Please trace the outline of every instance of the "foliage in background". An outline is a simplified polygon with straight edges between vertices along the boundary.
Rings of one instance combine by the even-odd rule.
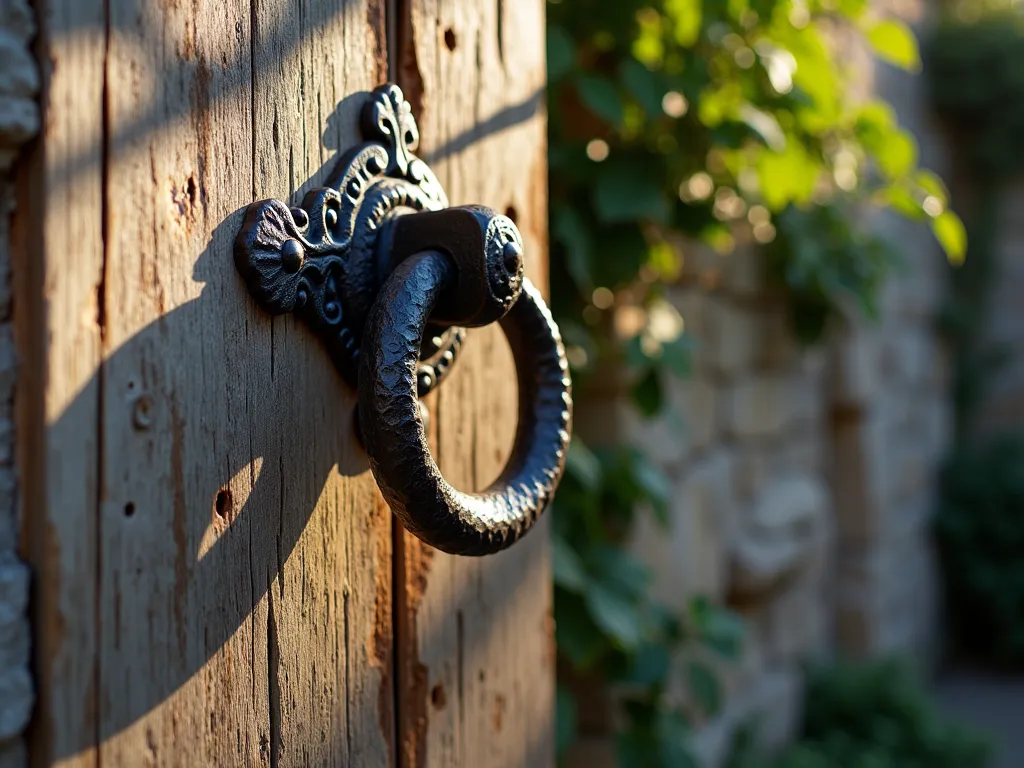
[[[1024,662],[1024,572],[1018,555],[1024,546],[1024,436],[995,436],[978,445],[972,426],[994,376],[1009,359],[1006,350],[983,340],[992,291],[999,277],[996,249],[1006,185],[1024,170],[1024,155],[1019,148],[1024,131],[1024,18],[1008,10],[1008,2],[991,0],[986,9],[959,2],[951,5],[949,18],[935,32],[925,49],[933,105],[955,138],[962,175],[973,191],[974,207],[968,214],[971,242],[970,259],[952,276],[952,297],[941,319],[954,353],[955,448],[944,465],[936,530],[946,587],[947,619],[957,650],[991,662],[1019,665]]]
[[[742,747],[735,752],[728,768],[984,768],[988,763],[990,746],[980,735],[944,719],[928,696],[926,689],[907,664],[892,659],[865,663],[843,662],[812,672],[807,692],[801,739],[776,759],[767,760]]]
[[[1024,538],[1024,436],[1001,436],[980,447],[961,446],[953,453],[943,474],[941,489],[942,497],[935,525],[946,577],[949,625],[960,647],[991,663],[1024,664]]]
[[[896,259],[864,219],[868,208],[886,208],[928,223],[953,262],[963,259],[964,228],[947,206],[945,187],[935,175],[919,167],[915,139],[899,127],[892,106],[878,99],[853,100],[847,52],[865,40],[883,60],[912,71],[921,66],[915,38],[898,19],[874,15],[863,0],[549,0],[548,21],[552,305],[565,338],[576,388],[585,389],[591,376],[625,381],[642,416],[665,417],[664,377],[688,374],[689,350],[683,319],[663,295],[663,287],[677,280],[696,248],[710,248],[724,259],[737,247],[764,247],[766,264],[788,296],[794,327],[810,343],[851,303],[873,315],[879,291]],[[562,667],[603,680],[626,699],[617,734],[621,764],[686,766],[687,732],[693,721],[715,713],[719,696],[716,678],[704,661],[708,649],[728,658],[737,654],[743,628],[734,615],[703,600],[693,600],[686,616],[674,615],[649,597],[650,572],[626,547],[630,529],[641,513],[666,523],[670,485],[639,447],[625,445],[591,451],[576,436],[553,516],[557,637]],[[559,689],[559,744],[563,748],[574,739],[578,706],[569,687]],[[669,696],[670,671],[683,667],[686,694]]]
[[[720,703],[718,682],[702,653],[708,651],[728,660],[738,656],[744,627],[732,614],[701,599],[692,600],[685,616],[676,615],[649,597],[650,570],[624,547],[624,539],[638,514],[649,512],[666,521],[669,485],[638,449],[628,446],[591,451],[574,439],[553,517],[553,558],[556,599],[555,607],[558,653],[577,673],[596,673],[604,684],[617,686],[626,717],[616,739],[621,766],[687,766],[693,762],[687,748],[691,718],[714,714]],[[577,703],[568,687],[560,686],[558,693],[558,746],[562,752],[575,738]],[[670,701],[667,692],[670,668],[684,666],[692,697],[687,701]]]

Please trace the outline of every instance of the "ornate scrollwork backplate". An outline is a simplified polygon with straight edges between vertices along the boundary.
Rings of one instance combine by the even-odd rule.
[[[442,188],[428,166],[414,154],[420,138],[410,106],[396,85],[375,88],[363,110],[361,126],[365,141],[345,154],[328,180],[328,186],[311,190],[296,208],[276,199],[250,204],[234,250],[236,264],[254,298],[271,314],[297,313],[322,337],[337,369],[352,386],[356,386],[362,330],[367,315],[388,270],[386,243],[379,242],[382,228],[389,218],[407,213],[447,208],[448,202]],[[437,386],[451,368],[465,337],[464,328],[429,328],[424,336],[417,378],[420,396]]]

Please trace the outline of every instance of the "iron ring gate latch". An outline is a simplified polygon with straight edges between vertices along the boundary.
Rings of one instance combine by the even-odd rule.
[[[451,208],[433,172],[412,153],[418,145],[418,130],[409,105],[396,85],[375,88],[361,115],[365,142],[345,153],[324,187],[309,191],[298,208],[273,199],[251,203],[235,243],[235,262],[255,300],[271,314],[296,313],[322,338],[339,373],[358,390],[359,425],[373,475],[389,505],[408,530],[432,546],[453,554],[484,555],[505,549],[527,532],[549,503],[563,472],[571,420],[571,384],[560,333],[538,291],[524,275],[522,237],[511,220],[479,205]],[[468,328],[494,322],[500,322],[517,366],[519,420],[512,453],[500,477],[483,493],[464,493],[446,483],[429,451],[419,399],[441,383],[455,362]]]

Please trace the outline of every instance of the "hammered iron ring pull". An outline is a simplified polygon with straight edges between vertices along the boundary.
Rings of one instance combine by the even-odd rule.
[[[414,155],[419,134],[409,106],[395,85],[375,89],[363,112],[362,129],[367,141],[347,152],[324,187],[310,191],[298,208],[273,199],[251,204],[235,245],[235,261],[255,299],[272,314],[296,312],[321,336],[340,374],[358,388],[358,423],[374,477],[389,505],[410,532],[440,550],[460,555],[485,555],[505,549],[526,533],[549,504],[563,472],[571,425],[571,383],[560,334],[538,291],[523,275],[523,242],[512,220],[480,206],[451,207],[431,170]],[[499,322],[507,338],[517,367],[519,420],[514,445],[504,471],[488,489],[474,494],[454,489],[443,477],[429,451],[419,398],[439,385],[454,365],[468,328]]]
[[[473,207],[412,215],[398,220],[391,253],[401,262],[386,281],[372,309],[364,331],[359,387],[360,421],[371,468],[385,498],[408,530],[438,549],[457,554],[480,555],[502,550],[523,535],[546,507],[562,473],[572,414],[568,368],[558,330],[536,288],[523,276],[522,243],[513,222],[485,208]],[[499,478],[484,493],[470,494],[454,489],[442,476],[429,451],[417,399],[416,367],[424,328],[429,319],[446,324],[477,326],[500,320],[518,370],[519,422],[511,458]]]

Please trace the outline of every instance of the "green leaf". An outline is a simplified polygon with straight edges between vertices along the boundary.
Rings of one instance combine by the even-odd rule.
[[[712,129],[722,124],[725,120],[738,118],[741,108],[746,104],[743,91],[739,82],[727,81],[724,83],[704,90],[700,95],[697,105],[697,113],[700,120],[705,126]]]
[[[629,339],[625,345],[625,361],[627,366],[634,369],[645,369],[652,361],[645,351],[642,341],[642,335],[638,335]]]
[[[556,753],[562,755],[575,740],[577,731],[578,715],[577,702],[572,692],[562,685],[558,685],[556,696]]]
[[[925,169],[918,169],[914,174],[912,180],[926,193],[936,198],[945,205],[949,200],[949,193],[945,184],[939,176],[932,171]]]
[[[615,741],[616,753],[615,765],[619,768],[661,768],[657,741],[648,731],[637,728],[631,728],[618,734]]]
[[[908,71],[919,71],[921,66],[920,56],[916,39],[910,28],[904,22],[894,19],[886,19],[872,26],[867,31],[867,37],[875,51],[882,60]]]
[[[595,284],[611,288],[632,283],[636,279],[643,264],[647,251],[647,246],[640,223],[635,221],[599,228],[599,248],[595,248],[595,258],[592,262],[592,272]]]
[[[667,523],[668,517],[668,506],[671,495],[671,484],[667,476],[652,463],[648,459],[642,452],[636,451],[634,458],[633,467],[637,484],[643,490],[651,504],[660,522]]]
[[[550,24],[547,29],[547,74],[549,83],[556,81],[569,72],[575,64],[575,47],[572,39],[565,29],[558,25]]]
[[[811,201],[822,166],[812,158],[803,144],[790,140],[782,152],[765,151],[760,154],[757,165],[761,193],[767,206],[774,212],[780,211],[791,203],[802,205]]]
[[[657,167],[645,158],[640,160],[632,159],[613,160],[605,163],[599,174],[594,190],[594,207],[599,218],[606,223],[649,220],[662,222],[666,220],[669,212],[668,200]]]
[[[896,116],[892,107],[886,102],[877,99],[868,102],[858,111],[854,125],[855,136],[869,152],[876,152],[886,142],[891,134],[898,129]]]
[[[595,623],[587,606],[582,597],[556,589],[555,596],[556,640],[558,651],[577,669],[585,669],[591,666],[608,647],[606,637]]]
[[[631,661],[628,673],[622,682],[628,684],[648,687],[665,683],[670,667],[670,654],[666,645],[649,643],[641,646],[637,651]]]
[[[966,255],[967,243],[967,236],[965,228],[959,217],[948,209],[932,220],[931,226],[934,235],[945,252],[948,261],[952,264],[957,266],[963,263]]]
[[[735,660],[739,657],[746,633],[746,625],[734,612],[722,607],[710,605],[705,612],[702,624],[699,629],[701,643],[712,650],[725,659]]]
[[[701,708],[708,715],[713,715],[718,711],[720,704],[720,690],[718,681],[714,673],[707,664],[691,660],[687,665],[687,678],[690,689]]]
[[[888,135],[883,143],[875,149],[875,155],[880,168],[888,179],[898,179],[909,173],[915,167],[918,157],[918,150],[916,141],[909,133],[899,130],[894,130]]]
[[[639,599],[650,582],[650,571],[646,565],[627,551],[618,547],[598,544],[591,547],[584,556],[589,570],[593,575],[593,580],[617,592],[635,600]]]
[[[924,220],[925,215],[917,198],[907,187],[905,183],[897,182],[881,190],[881,201],[894,211],[907,218],[916,221]]]
[[[618,70],[620,78],[633,97],[651,119],[663,116],[662,102],[666,89],[660,77],[634,58],[628,57],[621,62]]]
[[[622,101],[614,84],[606,78],[592,75],[584,75],[579,77],[576,84],[578,93],[584,104],[596,115],[614,126],[622,125],[624,115]]]
[[[628,597],[601,584],[592,584],[587,591],[585,598],[587,607],[592,618],[596,625],[613,640],[618,647],[626,651],[636,649],[642,640],[642,623],[635,603]]]
[[[838,0],[835,5],[837,11],[852,20],[856,20],[862,16],[869,6],[869,0]]]
[[[703,16],[702,18],[703,5],[702,0],[666,0],[664,5],[666,13],[674,23],[673,31],[675,40],[681,47],[688,48],[694,45],[699,38],[702,27]]]
[[[561,536],[555,535],[551,539],[552,553],[552,562],[554,581],[557,585],[570,592],[581,593],[585,590],[587,582],[586,570],[582,561],[578,555]]]
[[[631,47],[632,53],[638,60],[651,67],[659,67],[663,65],[665,56],[665,41],[662,34],[662,17],[658,14],[636,14],[635,18],[638,28]]]
[[[647,372],[631,389],[631,396],[634,404],[644,417],[651,418],[658,414],[662,409],[664,401],[660,376],[657,368],[652,367]]]
[[[681,334],[679,337],[662,345],[662,361],[669,370],[677,376],[682,377],[689,376],[692,372],[692,359],[693,343],[691,337]]]
[[[679,277],[682,267],[682,256],[681,249],[663,241],[652,243],[648,250],[647,264],[657,275],[660,279],[666,282],[673,282]]]
[[[582,487],[590,491],[598,490],[602,481],[602,470],[600,462],[593,452],[588,448],[582,440],[577,438],[572,441],[566,454],[566,473],[576,479]]]
[[[658,742],[660,757],[660,763],[663,768],[698,768],[699,764],[690,751],[691,728],[680,712],[668,710],[663,710],[658,713],[655,726],[655,732]]]

